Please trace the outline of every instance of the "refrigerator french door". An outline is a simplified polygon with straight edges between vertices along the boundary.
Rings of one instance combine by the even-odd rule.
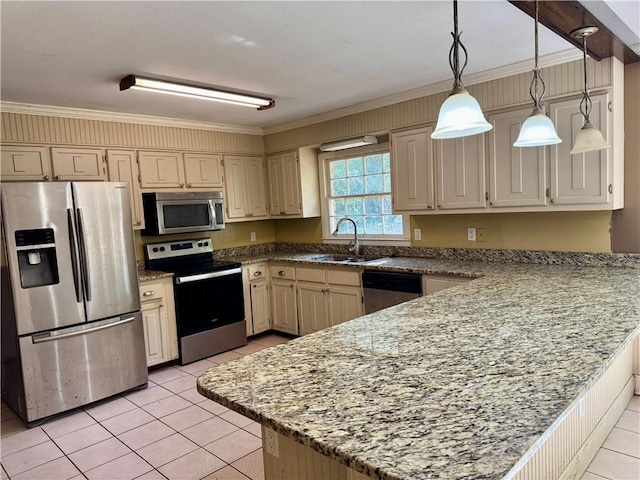
[[[1,186],[3,240],[5,260],[2,265],[2,392],[4,399],[29,423],[148,383],[134,244],[127,184],[108,182],[7,183]]]

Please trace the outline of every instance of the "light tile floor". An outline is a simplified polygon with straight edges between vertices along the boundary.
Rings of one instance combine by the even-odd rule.
[[[106,401],[86,407],[32,429],[27,429],[8,407],[2,403],[0,432],[1,460],[0,479],[66,479],[113,480],[120,479],[259,480],[264,478],[260,432],[258,424],[200,395],[195,389],[195,380],[203,371],[247,354],[288,341],[286,337],[271,334],[251,339],[247,346],[184,366],[171,366],[150,372],[148,389],[113,397]],[[640,480],[640,397],[635,395],[584,474],[581,480],[624,479]]]
[[[195,388],[196,378],[206,370],[253,352],[286,342],[288,338],[273,334],[252,338],[246,346],[184,366],[172,366],[150,371],[148,389],[117,396],[77,410],[29,430],[7,405],[2,402],[0,433],[1,479],[75,479],[104,480],[128,479],[263,480],[261,430],[258,424],[200,395]]]

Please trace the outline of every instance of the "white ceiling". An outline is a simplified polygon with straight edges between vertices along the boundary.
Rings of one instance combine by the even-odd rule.
[[[256,127],[269,127],[452,78],[448,63],[452,24],[452,1],[294,2],[196,2],[174,1],[116,2],[98,1],[69,2],[1,2],[1,100],[5,101],[177,118],[188,120]],[[470,56],[466,75],[530,59],[533,55],[533,20],[505,0],[459,2],[460,31]],[[118,81],[128,73],[226,88],[274,98],[277,107],[265,111],[137,91],[119,91]],[[541,26],[540,53],[544,55],[572,48],[568,43]]]

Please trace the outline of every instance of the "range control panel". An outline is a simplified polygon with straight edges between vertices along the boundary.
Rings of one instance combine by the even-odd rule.
[[[151,260],[170,258],[213,252],[213,246],[210,238],[202,238],[200,239],[186,240],[170,242],[165,242],[149,244],[145,244],[145,249],[146,257]]]

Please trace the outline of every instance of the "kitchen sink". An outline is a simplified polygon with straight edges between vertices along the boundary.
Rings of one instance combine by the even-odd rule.
[[[326,254],[324,255],[317,255],[312,257],[312,260],[317,261],[326,261],[346,263],[362,263],[377,260],[382,257],[355,257],[346,255],[336,254]]]

